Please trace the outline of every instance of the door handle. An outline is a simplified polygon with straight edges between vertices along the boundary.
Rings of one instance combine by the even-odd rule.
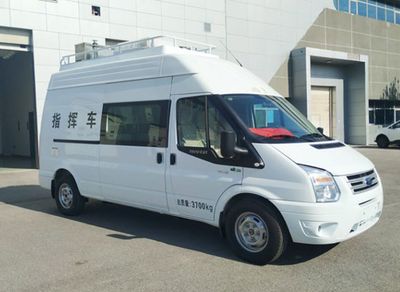
[[[176,154],[170,154],[170,163],[171,165],[175,165],[176,163]]]
[[[162,163],[163,159],[163,154],[161,153],[157,153],[157,163],[160,164]]]

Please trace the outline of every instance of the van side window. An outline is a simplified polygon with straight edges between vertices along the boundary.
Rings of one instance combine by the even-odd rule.
[[[183,147],[206,148],[211,148],[219,158],[222,158],[220,147],[221,133],[223,131],[230,131],[234,132],[232,128],[223,115],[210,101],[207,97],[195,97],[193,98],[186,98],[178,100],[177,105],[177,118],[178,140],[178,145]]]
[[[169,110],[170,101],[164,100],[162,101],[156,101],[136,102],[124,103],[104,104],[103,108],[101,128],[101,144],[138,146],[161,147],[167,147]]]

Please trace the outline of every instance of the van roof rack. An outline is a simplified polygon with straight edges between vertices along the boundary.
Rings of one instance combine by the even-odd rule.
[[[82,52],[62,57],[60,63],[61,67],[67,65],[82,61],[105,58],[129,52],[151,48],[162,46],[170,46],[195,51],[210,54],[215,47],[215,46],[209,44],[168,36],[163,36],[161,35],[153,37],[140,39],[140,40],[124,42],[113,46],[101,46],[97,47],[93,46],[93,48],[89,50],[85,50]]]

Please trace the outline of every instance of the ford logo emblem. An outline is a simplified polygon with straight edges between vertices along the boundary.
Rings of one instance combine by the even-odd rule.
[[[373,183],[374,177],[370,177],[365,179],[365,183],[367,186],[371,186]]]

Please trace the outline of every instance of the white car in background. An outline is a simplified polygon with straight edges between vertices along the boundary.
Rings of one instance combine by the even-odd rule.
[[[379,130],[376,138],[375,141],[380,148],[386,148],[391,144],[396,144],[400,145],[400,121],[394,123],[387,127],[385,127]]]

